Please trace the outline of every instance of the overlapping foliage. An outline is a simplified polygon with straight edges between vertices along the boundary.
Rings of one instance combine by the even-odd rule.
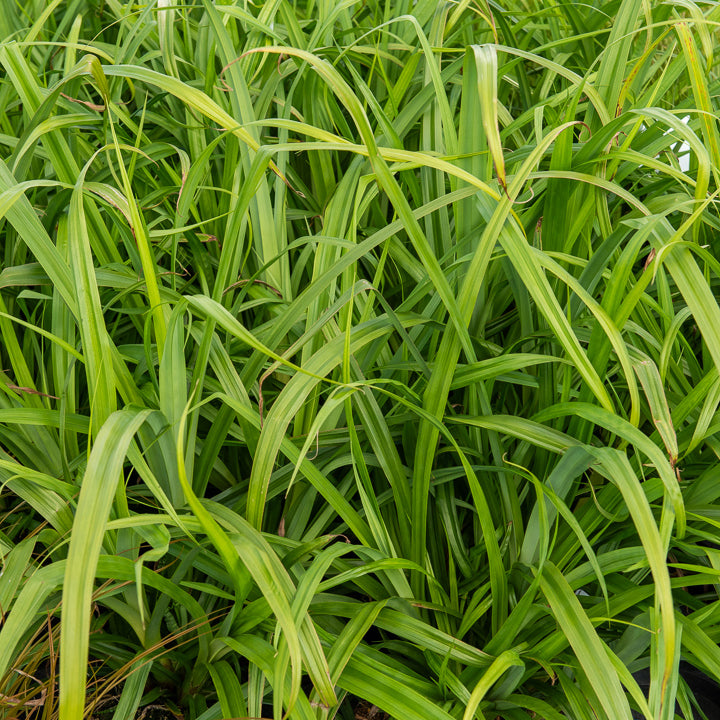
[[[3,717],[132,719],[152,712],[198,720],[247,717],[428,720],[645,718],[700,717],[680,666],[720,678],[718,406],[720,402],[720,329],[717,196],[720,171],[715,43],[720,10],[688,0],[588,2],[385,0],[227,1],[32,0],[2,5],[0,57],[0,475],[2,479],[0,697]]]

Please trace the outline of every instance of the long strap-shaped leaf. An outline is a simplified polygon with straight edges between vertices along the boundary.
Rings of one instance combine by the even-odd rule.
[[[642,487],[625,454],[610,448],[587,448],[599,461],[598,470],[619,488],[635,525],[641,542],[645,551],[655,584],[655,591],[661,614],[663,648],[664,652],[659,694],[662,704],[674,707],[675,699],[669,682],[673,669],[676,652],[676,632],[673,601],[669,574],[666,560],[667,552],[662,540],[648,501]]]
[[[606,107],[611,113],[615,113],[623,82],[626,75],[625,70],[634,37],[632,32],[638,20],[643,0],[623,0],[617,14],[613,19],[612,28],[600,64],[595,82],[595,86]],[[592,126],[595,130],[603,120],[596,115]]]
[[[70,541],[63,588],[60,649],[60,692],[59,703],[61,720],[82,720],[84,712],[92,592],[106,524],[124,461],[132,438],[152,411],[125,409],[113,413],[101,428],[93,447],[83,479]]]
[[[578,599],[557,567],[548,561],[543,567],[540,583],[543,592],[557,621],[571,645],[597,696],[608,720],[631,720],[631,711],[616,672],[608,656],[609,650],[599,637]]]
[[[76,309],[75,294],[71,272],[34,211],[28,199],[24,195],[7,208],[5,214],[17,231],[19,236],[28,247],[61,295],[63,299],[72,310]],[[0,192],[9,192],[19,186],[16,180],[8,169],[4,161],[0,160]]]

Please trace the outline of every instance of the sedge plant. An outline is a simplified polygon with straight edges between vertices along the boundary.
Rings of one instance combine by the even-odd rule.
[[[690,1],[384,0],[141,0],[6,0],[0,13],[0,612],[0,707],[3,718],[106,719],[487,720],[668,720],[706,716],[692,674],[720,681],[720,419],[720,261],[717,5]]]

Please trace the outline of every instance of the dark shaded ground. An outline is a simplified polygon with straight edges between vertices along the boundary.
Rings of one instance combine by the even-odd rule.
[[[178,715],[171,710],[161,705],[150,705],[140,711],[135,720],[181,720],[181,716]]]

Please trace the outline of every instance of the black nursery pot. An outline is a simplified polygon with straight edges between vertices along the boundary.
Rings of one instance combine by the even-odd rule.
[[[679,671],[681,676],[694,695],[700,709],[709,720],[720,720],[720,685],[715,681],[688,663],[681,661]],[[646,692],[649,688],[649,672],[645,670],[634,674],[635,679],[642,690]],[[642,720],[642,715],[634,712],[632,717],[638,720]],[[680,708],[676,704],[676,713],[681,714]]]

